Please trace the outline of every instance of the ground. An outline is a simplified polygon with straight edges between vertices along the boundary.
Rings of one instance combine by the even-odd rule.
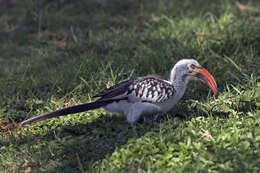
[[[260,2],[252,0],[248,1],[204,0],[191,1],[185,0],[124,0],[82,0],[76,1],[60,0],[56,1],[8,0],[0,0],[0,156],[0,172],[134,172],[260,172],[260,30]],[[183,58],[194,58],[214,76],[218,84],[219,98],[215,98],[209,88],[198,82],[190,83],[184,97],[172,111],[165,115],[157,122],[150,124],[139,122],[132,125],[128,124],[124,117],[107,113],[101,109],[48,120],[20,128],[17,124],[27,118],[69,106],[93,101],[92,97],[101,90],[126,79],[149,74],[157,74],[168,78],[171,69],[176,62]],[[175,114],[186,115],[181,118]]]

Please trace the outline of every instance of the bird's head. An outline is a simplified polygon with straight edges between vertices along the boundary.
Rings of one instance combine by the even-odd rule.
[[[218,96],[218,92],[217,85],[212,75],[195,60],[193,59],[183,59],[179,61],[178,61],[173,68],[171,74],[171,80],[174,81],[177,79],[182,81],[187,84],[191,79],[199,80],[208,85],[213,92],[216,97]]]

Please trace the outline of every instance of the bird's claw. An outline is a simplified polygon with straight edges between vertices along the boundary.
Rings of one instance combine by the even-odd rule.
[[[157,121],[158,119],[161,115],[162,114],[157,114],[152,118],[145,116],[144,117],[144,123],[147,124],[152,124],[153,121]]]
[[[145,124],[152,124],[153,119],[150,118],[146,116],[145,115],[143,119]]]

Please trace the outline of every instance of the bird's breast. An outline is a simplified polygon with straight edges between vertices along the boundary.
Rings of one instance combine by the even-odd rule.
[[[163,112],[167,112],[173,108],[182,97],[184,93],[185,92],[176,92],[175,94],[168,99],[161,103],[159,103],[159,105],[161,109]]]

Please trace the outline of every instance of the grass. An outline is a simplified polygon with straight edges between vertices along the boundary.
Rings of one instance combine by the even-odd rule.
[[[23,1],[2,1],[0,9],[0,113],[0,172],[145,172],[260,172],[260,165],[260,99],[260,30],[259,13],[238,11],[234,1],[219,0],[215,2],[208,0],[199,0],[195,3],[187,0],[162,1],[136,0],[90,1],[39,1],[25,0]],[[16,123],[33,116],[68,106],[92,101],[91,97],[101,90],[125,79],[150,74],[157,74],[168,77],[171,68],[179,59],[194,57],[212,73],[218,84],[220,95],[218,99],[213,98],[212,94],[207,87],[197,82],[190,83],[184,97],[173,110],[164,116],[160,122],[147,125],[140,122],[130,126],[122,116],[108,114],[101,109],[49,120],[28,126],[22,129],[16,128]],[[241,1],[241,3],[260,8],[260,3],[256,1]],[[185,121],[174,117],[176,112],[187,115]]]

